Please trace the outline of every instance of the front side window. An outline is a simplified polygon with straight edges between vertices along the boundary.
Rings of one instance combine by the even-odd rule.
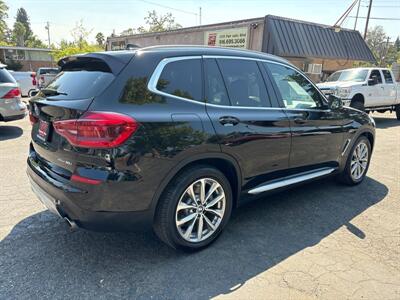
[[[184,98],[189,99],[201,101],[202,88],[201,67],[201,63],[200,59],[188,59],[184,60],[180,60],[171,62],[166,65],[163,70],[158,80],[157,85],[157,90],[173,95]]]
[[[271,106],[268,100],[266,88],[259,68],[256,61],[233,59],[219,59],[218,63],[221,68],[224,80],[232,106],[253,107],[269,107]]]
[[[377,78],[377,82],[380,83],[382,83],[382,77],[379,71],[380,70],[372,70],[369,78],[372,79],[375,77]]]
[[[385,82],[388,83],[393,83],[393,79],[391,75],[390,71],[386,70],[382,70],[383,75],[385,79]]]
[[[269,69],[282,97],[283,102],[286,108],[297,109],[320,108],[324,107],[324,102],[322,96],[309,80],[304,77],[303,75],[291,68],[285,66],[272,63],[265,63],[266,67]]]

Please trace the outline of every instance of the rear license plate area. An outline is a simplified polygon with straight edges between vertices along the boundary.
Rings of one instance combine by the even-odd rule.
[[[37,135],[38,138],[43,141],[47,141],[49,133],[50,125],[50,123],[46,121],[43,120],[39,120],[39,125]]]

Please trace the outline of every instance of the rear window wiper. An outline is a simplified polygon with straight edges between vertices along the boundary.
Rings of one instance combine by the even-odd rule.
[[[64,95],[68,95],[67,93],[58,91],[53,89],[42,89],[41,92],[46,96],[51,96]]]

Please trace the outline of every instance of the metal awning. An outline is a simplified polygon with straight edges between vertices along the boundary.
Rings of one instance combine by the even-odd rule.
[[[302,57],[309,58],[338,59],[375,62],[374,56],[358,31],[340,28],[338,32],[331,26],[268,15],[265,18],[265,28],[262,51],[276,55],[286,57]]]

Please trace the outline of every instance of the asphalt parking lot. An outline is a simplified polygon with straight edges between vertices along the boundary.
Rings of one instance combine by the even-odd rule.
[[[357,187],[345,187],[330,179],[302,186],[247,205],[236,213],[220,239],[209,248],[199,253],[187,254],[173,251],[157,240],[153,233],[98,233],[81,230],[70,232],[63,221],[50,214],[40,203],[31,191],[25,172],[25,165],[30,133],[30,125],[28,119],[0,125],[0,299],[51,298],[109,298],[200,299],[208,298],[267,299],[400,299],[400,122],[395,119],[393,114],[376,114],[377,140],[367,180]]]

